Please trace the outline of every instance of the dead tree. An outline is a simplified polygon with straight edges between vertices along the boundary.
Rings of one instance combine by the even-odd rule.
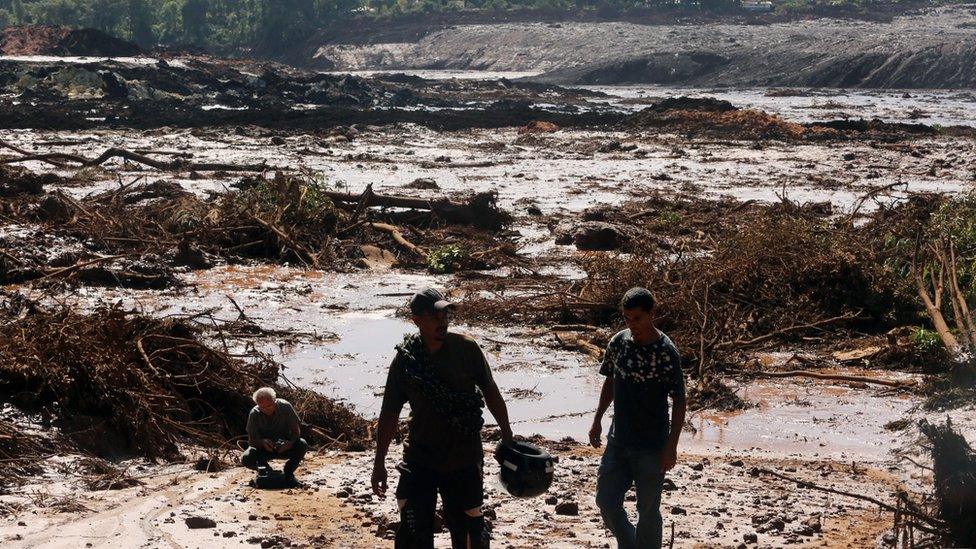
[[[976,326],[965,294],[961,288],[958,264],[959,260],[951,237],[942,237],[923,244],[920,234],[916,239],[911,268],[911,273],[917,292],[934,327],[950,356],[957,360],[970,355],[976,350]],[[955,334],[946,318],[946,301],[948,301]]]

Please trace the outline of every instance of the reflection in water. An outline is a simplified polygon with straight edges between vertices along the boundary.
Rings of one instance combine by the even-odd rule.
[[[742,452],[758,449],[785,454],[828,453],[837,458],[861,457],[871,459],[885,459],[891,439],[883,425],[906,415],[912,401],[886,398],[882,404],[873,388],[852,388],[846,385],[814,380],[751,381],[739,389],[739,394],[755,406],[746,410],[728,413],[716,412],[693,413],[690,422],[695,432],[685,434],[683,447],[691,451],[717,447]],[[585,440],[602,379],[593,360],[577,354],[551,349],[544,340],[527,340],[525,336],[494,329],[455,327],[455,331],[469,333],[480,341],[492,365],[496,380],[507,399],[515,430],[521,435],[539,434],[556,439],[568,436],[580,441]],[[340,315],[331,326],[339,340],[297,346],[282,357],[291,380],[352,404],[359,413],[372,418],[378,414],[388,366],[403,335],[415,329],[409,321],[393,317],[393,310]],[[485,415],[489,426],[493,423],[489,415]]]

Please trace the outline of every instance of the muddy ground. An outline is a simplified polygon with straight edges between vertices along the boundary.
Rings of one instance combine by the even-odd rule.
[[[250,66],[223,68],[231,78],[215,79],[212,66],[193,59],[161,66],[147,76],[145,64],[12,63],[4,74],[43,73],[36,98],[17,98],[29,122],[0,129],[4,161],[41,153],[62,155],[14,162],[33,173],[51,173],[34,193],[7,189],[0,215],[0,245],[6,261],[23,261],[28,247],[44,278],[9,282],[4,288],[86,312],[108,302],[155,317],[203,313],[228,321],[245,317],[264,331],[222,343],[264,351],[283,364],[288,379],[334,399],[370,420],[376,416],[392,348],[410,328],[401,310],[409,294],[430,283],[446,288],[462,302],[502,288],[517,295],[548,287],[571,287],[585,276],[579,260],[593,256],[560,236],[560,225],[579,225],[586,211],[627,212],[645,200],[731,202],[740,210],[792,200],[828,216],[845,216],[921,190],[953,194],[972,190],[976,159],[971,133],[924,126],[876,126],[840,131],[816,124],[818,109],[784,101],[773,119],[762,113],[701,119],[699,115],[623,124],[635,112],[634,97],[653,97],[660,89],[610,96],[515,85],[508,81],[431,83],[411,77],[355,78],[288,73],[274,90],[254,92],[274,79]],[[667,534],[677,547],[785,546],[866,547],[891,544],[892,514],[868,502],[795,484],[769,472],[891,502],[900,488],[922,498],[932,481],[914,421],[950,416],[971,440],[976,431],[972,403],[943,413],[922,409],[926,396],[914,390],[850,381],[799,379],[765,380],[746,373],[755,366],[774,371],[810,363],[823,371],[901,382],[923,381],[925,374],[907,364],[875,364],[881,334],[852,329],[820,332],[755,351],[724,379],[749,407],[731,412],[706,407],[691,414],[663,506]],[[258,493],[247,487],[233,446],[221,454],[229,469],[207,474],[191,467],[209,449],[187,445],[184,465],[125,460],[117,465],[141,484],[116,490],[87,490],[77,470],[78,455],[54,455],[40,462],[41,472],[0,492],[0,538],[13,547],[207,547],[234,546],[387,547],[396,506],[367,494],[371,452],[323,445],[304,469],[305,490]],[[137,257],[167,276],[161,288],[76,277],[89,257],[131,273],[129,258],[105,259],[105,233],[79,238],[85,214],[40,219],[33,207],[58,205],[110,217],[104,201],[149,205],[189,195],[212,206],[252,175],[233,166],[302,174],[326,182],[330,189],[358,195],[371,185],[373,193],[411,198],[462,200],[477,191],[497,191],[498,206],[515,218],[504,230],[484,232],[383,211],[371,220],[403,223],[406,238],[433,249],[443,244],[483,251],[505,248],[490,265],[435,271],[384,232],[351,232],[342,248],[358,252],[312,268],[303,254],[244,255],[209,253],[199,265],[175,260],[178,245],[154,232],[158,249],[135,248]],[[497,469],[488,457],[488,500],[496,543],[503,547],[606,547],[612,544],[591,501],[599,452],[582,445],[599,390],[598,362],[580,346],[554,335],[552,321],[514,326],[488,318],[457,326],[482,342],[509,406],[517,435],[538,437],[560,460],[552,499],[516,500],[505,495],[492,478]],[[963,119],[969,104],[890,95],[865,107],[844,93],[823,97],[847,118],[883,110],[887,123],[917,124],[911,113],[923,103],[931,116]],[[330,87],[319,108],[334,109],[335,97],[356,88],[365,104],[348,107],[359,116],[385,116],[369,126],[343,114],[319,128],[314,115],[285,130],[264,107],[278,102],[296,114],[311,88]],[[161,102],[162,120],[136,112],[143,103],[129,95],[171,75],[196,75],[180,93],[196,115],[168,126],[177,115]],[[200,164],[227,163],[221,170],[161,169],[117,157],[86,167],[70,158],[95,158],[110,147]],[[45,430],[43,416],[22,413],[5,401],[2,418],[33,432]],[[132,113],[130,118],[76,120],[89,108]],[[124,76],[125,97],[106,97],[108,71]],[[398,108],[389,101],[406,88],[421,99]],[[538,123],[540,111],[564,117],[554,126]],[[212,114],[247,112],[247,125]],[[166,193],[127,194],[147,182]],[[504,116],[494,118],[479,109],[500,102]],[[86,70],[69,78],[49,77],[68,67]],[[212,519],[203,529],[188,528],[190,517]],[[676,214],[663,211],[649,223],[667,223]],[[451,130],[419,119],[440,116]],[[43,110],[60,102],[49,119]],[[599,329],[619,329],[619,319]],[[517,110],[504,100],[524,101]]]
[[[384,38],[379,32],[376,40],[365,43],[356,37],[322,36],[308,62],[339,70],[459,69],[542,73],[531,80],[565,84],[656,84],[698,86],[803,86],[845,88],[968,88],[973,86],[974,32],[973,6],[928,8],[898,16],[887,22],[821,19],[762,24],[751,22],[700,22],[648,24],[629,22],[515,22],[464,24],[444,28],[414,36]]]

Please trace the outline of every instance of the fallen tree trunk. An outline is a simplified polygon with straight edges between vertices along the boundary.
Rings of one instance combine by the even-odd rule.
[[[353,203],[360,207],[383,207],[412,209],[429,211],[450,223],[473,225],[494,230],[499,229],[511,221],[511,216],[497,208],[495,201],[497,196],[493,193],[478,193],[466,203],[454,202],[448,199],[431,200],[420,198],[368,193],[361,194],[345,193],[331,191],[324,194],[336,202]]]
[[[79,155],[64,153],[27,154],[19,157],[0,159],[0,164],[9,164],[30,161],[41,161],[56,165],[60,161],[77,163],[84,167],[88,167],[100,165],[113,158],[122,158],[129,161],[145,165],[163,171],[234,171],[263,172],[269,168],[266,164],[255,164],[239,165],[220,163],[198,163],[188,162],[178,159],[171,161],[155,160],[145,155],[119,148],[114,147],[107,150],[97,157],[92,159]]]
[[[758,372],[755,374],[761,377],[780,378],[802,377],[825,380],[857,382],[887,386],[892,387],[910,387],[918,384],[914,381],[906,381],[888,380],[863,376],[859,376],[838,374],[827,374],[803,370],[792,370],[794,371],[774,372]]]

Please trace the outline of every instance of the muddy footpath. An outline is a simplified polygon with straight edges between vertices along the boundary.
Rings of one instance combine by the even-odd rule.
[[[804,117],[694,93],[668,96],[563,87],[504,79],[442,79],[403,74],[364,76],[325,74],[269,63],[188,55],[55,59],[32,56],[0,59],[0,402],[0,538],[11,547],[391,547],[397,518],[395,502],[376,500],[368,488],[375,419],[393,346],[411,329],[403,307],[409,295],[428,284],[442,287],[460,304],[456,328],[480,340],[508,402],[516,434],[544,445],[559,459],[554,486],[546,496],[522,501],[503,493],[490,452],[499,434],[490,422],[485,431],[487,515],[499,547],[611,547],[592,498],[600,452],[583,444],[599,391],[602,348],[622,323],[614,303],[629,285],[648,285],[662,303],[660,325],[681,348],[692,407],[664,494],[665,542],[676,547],[939,547],[972,541],[973,480],[976,476],[972,317],[976,157],[972,126],[920,121],[918,98],[888,95],[883,119],[842,92],[830,96],[832,110],[806,106]],[[255,491],[239,461],[250,391],[269,384],[296,405],[313,451],[299,474],[306,487],[282,491]],[[935,101],[924,106],[933,116],[960,119]]]

